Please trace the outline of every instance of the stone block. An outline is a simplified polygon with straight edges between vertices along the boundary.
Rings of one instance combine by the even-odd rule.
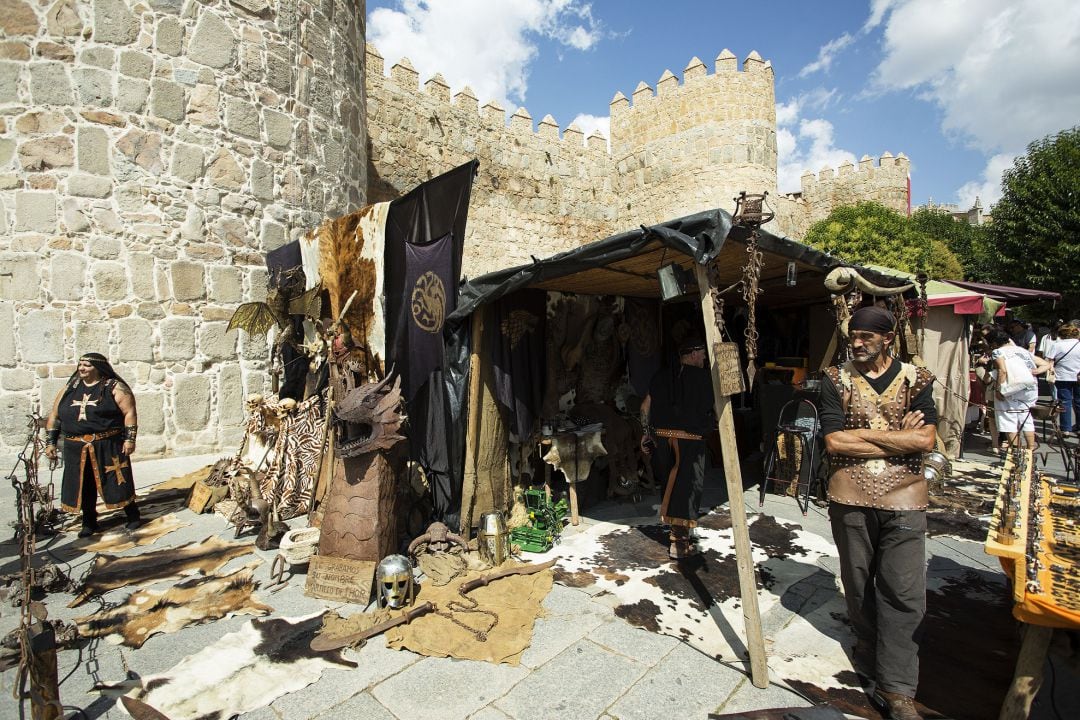
[[[30,311],[20,316],[17,346],[21,349],[22,361],[26,363],[56,363],[64,360],[64,332],[63,313],[58,310],[48,309]]]
[[[99,46],[84,49],[79,55],[79,59],[82,64],[88,65],[108,70],[111,70],[116,58],[116,54],[113,49],[106,47]]]
[[[74,343],[75,357],[79,357],[88,352],[97,352],[109,357],[110,336],[111,324],[106,322],[80,321],[75,323],[75,332]]]
[[[73,95],[71,85],[65,65],[56,62],[30,64],[30,89],[34,104],[39,105],[70,105],[73,101]]]
[[[67,232],[72,234],[85,232],[90,229],[90,220],[86,213],[80,205],[80,201],[74,198],[68,198],[63,201],[63,225]]]
[[[200,71],[182,68],[175,68],[173,75],[173,79],[180,84],[191,87],[195,86],[198,82]]]
[[[42,58],[49,60],[55,60],[63,62],[74,62],[75,54],[73,49],[70,45],[53,43],[44,41],[39,41],[35,48],[35,54]]]
[[[183,7],[183,0],[149,0],[150,7],[159,12],[179,15]]]
[[[161,359],[165,361],[178,360],[191,360],[195,354],[195,320],[188,318],[169,318],[159,323],[159,328],[161,343]]]
[[[11,366],[15,364],[14,310],[13,304],[9,302],[0,302],[0,366]]]
[[[656,717],[656,707],[665,707],[665,714],[670,708],[673,717],[705,717],[715,709],[720,699],[727,698],[744,679],[743,674],[718,663],[702,663],[700,652],[687,645],[677,643],[676,647],[611,707],[611,714],[621,719],[634,720],[646,720]]]
[[[240,329],[240,343],[241,357],[246,360],[266,360],[268,356],[268,347],[266,333],[251,334]]]
[[[14,157],[16,144],[14,138],[0,138],[0,168],[8,167],[11,160]]]
[[[236,359],[237,330],[226,332],[227,322],[203,322],[198,330],[198,350],[211,361],[216,362]]]
[[[128,286],[127,269],[122,263],[106,261],[94,263],[91,269],[91,277],[97,301],[117,301],[125,299],[128,294]]]
[[[179,179],[192,183],[203,176],[205,169],[205,159],[203,150],[200,146],[183,143],[177,143],[174,148],[170,172]]]
[[[189,122],[208,127],[217,127],[219,123],[219,111],[220,93],[215,85],[199,84],[192,90],[187,109]]]
[[[47,28],[50,35],[62,37],[69,36],[76,36],[81,33],[83,26],[77,11],[76,0],[56,0],[47,11]]]
[[[191,431],[206,429],[210,416],[210,381],[207,376],[182,374],[174,376],[173,395],[173,419],[178,429]]]
[[[265,301],[267,294],[267,271],[263,268],[254,267],[250,269],[248,273],[248,301],[255,302],[260,302]]]
[[[78,169],[83,172],[101,175],[108,175],[110,171],[108,136],[104,129],[84,126],[78,128],[77,137]]]
[[[6,252],[0,254],[0,267],[4,268],[0,276],[0,298],[7,300],[38,300],[41,287],[39,272],[40,257],[35,253],[14,253]]]
[[[243,424],[246,418],[245,410],[241,368],[234,363],[221,366],[218,381],[217,403],[219,420],[222,425],[231,426],[237,426]],[[229,334],[235,336],[236,330]]]
[[[153,70],[153,59],[151,56],[139,51],[123,51],[120,56],[119,69],[121,74],[140,79],[149,79]]]
[[[159,21],[156,29],[155,42],[156,48],[161,52],[173,56],[181,55],[183,32],[183,26],[179,19],[173,18],[164,18]]]
[[[187,207],[185,219],[180,228],[180,234],[183,239],[190,240],[200,240],[204,239],[204,213],[196,205],[192,204]]]
[[[66,181],[69,194],[79,197],[100,198],[105,198],[112,194],[112,177],[89,175],[70,175]]]
[[[14,62],[0,62],[0,97],[7,99],[15,100],[18,96],[18,84],[19,78],[23,64]]]
[[[242,282],[240,270],[234,267],[210,266],[209,271],[210,282],[209,295],[210,300],[221,303],[239,303],[242,299]]]
[[[251,172],[251,183],[252,193],[257,199],[261,200],[272,201],[274,197],[274,176],[273,167],[269,164],[257,158],[252,161]]]
[[[35,374],[29,370],[20,368],[0,370],[0,388],[10,391],[17,391],[32,390],[35,380]]]
[[[57,253],[52,256],[50,263],[50,278],[49,289],[53,300],[81,301],[85,299],[85,288],[87,261],[81,254],[73,253]]]
[[[137,128],[132,128],[116,141],[116,148],[131,161],[151,173],[156,175],[160,172],[163,166],[161,159],[161,135],[154,132],[146,132]]]
[[[230,152],[224,148],[219,148],[209,163],[206,174],[212,184],[220,188],[228,190],[240,190],[246,178],[246,173]]]
[[[184,88],[180,84],[167,80],[155,78],[151,80],[150,111],[152,115],[178,123],[183,121],[185,116]]]
[[[263,109],[263,121],[266,131],[267,142],[273,147],[279,149],[286,149],[290,144],[293,133],[293,119],[290,115],[267,109]]]
[[[261,248],[265,253],[278,248],[285,244],[287,240],[285,227],[277,223],[269,221],[264,221],[261,226],[260,241]]]
[[[131,253],[128,257],[128,264],[130,269],[132,292],[138,298],[146,300],[154,299],[156,295],[153,281],[155,264],[153,255],[146,253]]]
[[[110,107],[113,103],[112,74],[103,70],[92,68],[78,68],[72,71],[73,80],[80,102],[84,105],[89,105],[97,107]]]
[[[259,140],[260,135],[259,124],[259,113],[253,104],[230,96],[226,102],[226,125],[229,131],[239,135]]]
[[[158,435],[164,432],[165,428],[164,408],[165,402],[165,394],[160,392],[139,392],[136,397],[138,417],[139,421],[140,443],[144,434],[153,435]]]
[[[200,16],[188,48],[188,58],[197,63],[219,69],[230,67],[235,63],[237,39],[235,35],[222,18],[212,12],[204,10]]]
[[[141,113],[146,104],[149,93],[149,83],[141,80],[132,80],[121,77],[118,81],[118,94],[116,106],[118,109],[126,112]]]
[[[174,299],[182,301],[200,300],[205,297],[205,285],[204,268],[203,264],[186,261],[176,261],[171,264],[170,269],[172,293]]]
[[[126,318],[118,321],[118,334],[119,338],[117,356],[120,361],[136,361],[149,363],[154,361],[153,348],[153,326],[147,320],[140,318]]]
[[[27,417],[32,409],[32,393],[11,393],[0,396],[0,438],[9,445],[21,447],[26,440],[27,430]]]
[[[39,21],[31,3],[20,0],[8,0],[4,5],[3,12],[0,16],[0,28],[6,36],[29,35],[35,35],[39,28]]]
[[[123,0],[94,0],[94,16],[93,37],[96,42],[109,43],[120,45],[129,45],[138,38],[139,30],[139,20],[130,10],[127,3]]]
[[[21,191],[15,193],[15,230],[49,233],[55,233],[57,229],[56,216],[56,195],[52,192]]]
[[[18,153],[20,164],[25,171],[41,171],[56,168],[66,168],[72,166],[74,159],[74,150],[70,138],[63,135],[54,136],[34,139],[21,143],[18,148]]]
[[[91,256],[98,259],[106,259],[113,260],[118,259],[123,248],[122,241],[114,237],[103,237],[99,236],[92,239],[88,246],[88,251]]]

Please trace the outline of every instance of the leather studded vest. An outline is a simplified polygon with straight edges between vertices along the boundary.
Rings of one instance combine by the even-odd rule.
[[[828,494],[831,500],[842,504],[891,510],[924,510],[928,504],[927,484],[922,474],[921,452],[907,455],[868,459],[837,455],[830,455],[831,471]],[[934,380],[929,370],[905,363],[887,388],[879,395],[850,362],[825,370],[839,393],[845,416],[844,429],[900,430],[903,417],[909,410],[911,401]]]

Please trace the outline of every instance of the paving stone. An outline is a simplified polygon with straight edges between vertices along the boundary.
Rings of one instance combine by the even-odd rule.
[[[587,613],[580,616],[555,616],[539,618],[534,625],[532,642],[522,655],[521,664],[526,667],[536,668],[546,663],[569,647],[583,638],[604,620],[598,615]]]
[[[492,706],[488,706],[475,713],[469,717],[469,720],[510,720],[510,718],[504,713]]]
[[[375,698],[401,720],[431,720],[431,707],[440,707],[439,720],[462,720],[504,694],[528,673],[525,669],[504,664],[496,665],[477,661],[459,660],[449,662],[434,658],[426,658],[376,686],[372,692]]]
[[[633,626],[618,617],[600,625],[588,634],[588,639],[606,648],[631,658],[649,666],[655,665],[678,645],[679,641],[672,637],[649,632]]]
[[[497,708],[513,718],[528,718],[532,720],[567,720],[571,718],[596,718],[646,672],[646,666],[621,655],[610,653],[592,642],[582,640],[569,647],[550,662],[536,670],[495,703]],[[653,717],[657,706],[652,705]]]
[[[754,686],[749,679],[745,679],[728,698],[718,704],[709,712],[724,713],[736,713],[773,708],[788,707],[807,707],[811,704],[794,692],[774,684],[770,684],[767,688],[761,689]]]
[[[392,714],[373,697],[367,693],[359,693],[333,708],[331,712],[333,717],[344,718],[362,718],[366,720],[395,720],[395,716]]]
[[[678,717],[703,717],[725,699],[746,678],[741,672],[718,663],[687,645],[680,643],[627,693],[611,707],[611,714],[624,720],[645,719],[650,720],[656,716],[656,707],[663,707],[665,714]]]

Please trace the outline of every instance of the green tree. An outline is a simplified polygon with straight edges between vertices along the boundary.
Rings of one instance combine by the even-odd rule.
[[[1003,196],[993,208],[990,230],[993,239],[994,279],[1001,283],[1062,292],[1065,307],[1072,312],[1080,310],[1080,126],[1034,141],[1003,175]]]
[[[963,278],[963,266],[944,241],[922,232],[907,217],[876,202],[861,202],[855,205],[836,208],[829,216],[811,226],[804,240],[808,244],[850,262],[878,264],[912,273],[924,270],[934,279]]]
[[[977,226],[955,220],[952,216],[947,213],[922,208],[914,212],[910,218],[910,223],[915,230],[933,239],[943,242],[956,257],[963,268],[965,274],[945,277],[939,279],[964,279],[983,282],[992,280],[992,264],[989,250],[991,246],[987,226]]]

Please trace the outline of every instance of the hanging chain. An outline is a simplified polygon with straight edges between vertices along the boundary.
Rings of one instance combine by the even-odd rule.
[[[725,331],[724,320],[725,301],[723,297],[724,292],[720,288],[720,273],[718,264],[715,259],[706,265],[706,275],[710,284],[709,291],[710,299],[713,307],[713,311],[717,333],[717,338],[722,340]]]
[[[479,608],[477,601],[469,597],[459,590],[462,601],[450,601],[447,605],[447,611],[436,609],[433,613],[444,617],[473,635],[480,642],[486,642],[489,634],[499,623],[499,617],[496,612]],[[490,617],[489,623],[485,629],[477,629],[472,627],[455,617],[454,612],[465,614],[480,614]]]
[[[757,298],[762,292],[759,286],[763,260],[763,255],[758,246],[758,232],[754,228],[746,246],[747,260],[743,270],[742,295],[748,310],[747,326],[744,332],[747,358],[747,370],[751,385],[756,371],[754,360],[756,360],[759,335],[756,323],[756,306]]]

